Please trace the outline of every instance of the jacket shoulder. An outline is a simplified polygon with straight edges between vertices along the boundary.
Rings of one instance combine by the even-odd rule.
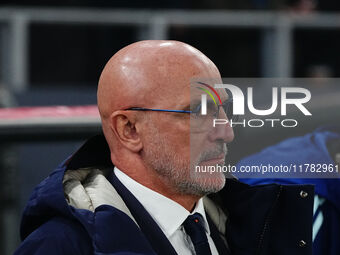
[[[23,241],[14,254],[15,255],[47,255],[45,254],[54,255],[59,254],[68,255],[93,254],[92,242],[90,237],[86,231],[78,222],[63,218],[57,217],[49,220],[34,231]]]

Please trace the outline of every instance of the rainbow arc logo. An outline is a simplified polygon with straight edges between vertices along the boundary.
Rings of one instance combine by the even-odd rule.
[[[215,94],[218,99],[220,104],[222,105],[222,102],[220,97],[215,89],[211,86],[205,83],[201,82],[196,82],[199,84],[204,86],[208,88]],[[207,93],[212,99],[216,106],[217,106],[217,103],[215,99],[210,91],[204,88],[198,87],[197,88]]]

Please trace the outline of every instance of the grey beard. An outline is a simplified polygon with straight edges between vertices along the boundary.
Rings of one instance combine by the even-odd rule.
[[[149,148],[144,148],[142,155],[144,161],[147,166],[155,171],[164,179],[170,182],[171,186],[173,186],[176,191],[181,194],[203,196],[208,194],[217,192],[223,188],[225,182],[225,178],[222,174],[221,178],[224,178],[222,184],[217,185],[208,177],[203,177],[194,171],[194,164],[190,164],[190,161],[185,160],[173,150],[164,138],[159,135],[158,131],[154,130]],[[219,146],[217,150],[219,154],[226,149]],[[204,157],[212,154],[208,152],[208,155],[203,155]],[[214,155],[217,153],[215,150]]]

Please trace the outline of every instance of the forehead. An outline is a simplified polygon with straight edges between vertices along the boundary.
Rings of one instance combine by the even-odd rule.
[[[222,103],[228,99],[228,95],[225,89],[221,88],[214,88],[216,84],[221,84],[221,82],[212,83],[210,82],[209,84],[205,83],[207,86],[201,84],[196,82],[188,82],[185,84],[174,84],[173,86],[169,87],[160,86],[150,91],[150,95],[154,95],[148,101],[147,106],[150,107],[151,106],[159,108],[169,108],[178,109],[190,106],[190,104],[198,102],[201,100],[201,95],[206,93],[208,101],[213,100],[212,97],[219,103],[219,99],[221,99]]]
[[[173,107],[189,103],[193,97],[200,96],[199,91],[196,87],[205,87],[196,82],[199,81],[209,81],[210,84],[221,83],[221,78],[216,66],[213,67],[204,65],[200,62],[194,61],[191,59],[183,59],[182,63],[177,63],[173,65],[167,64],[165,69],[160,72],[161,65],[156,68],[159,75],[150,75],[148,80],[150,85],[148,89],[152,98],[156,101],[155,104],[163,105],[162,107],[172,106]],[[199,78],[201,77],[209,77],[207,78]]]

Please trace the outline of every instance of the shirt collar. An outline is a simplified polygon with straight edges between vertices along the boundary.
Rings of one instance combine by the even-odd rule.
[[[160,227],[167,237],[169,237],[174,234],[176,230],[180,228],[182,224],[190,214],[200,213],[204,219],[204,225],[207,233],[210,234],[210,230],[207,221],[202,198],[198,201],[192,213],[191,213],[182,206],[176,202],[146,187],[137,182],[116,167],[115,167],[114,171],[117,177],[130,192],[135,196],[148,212]]]

